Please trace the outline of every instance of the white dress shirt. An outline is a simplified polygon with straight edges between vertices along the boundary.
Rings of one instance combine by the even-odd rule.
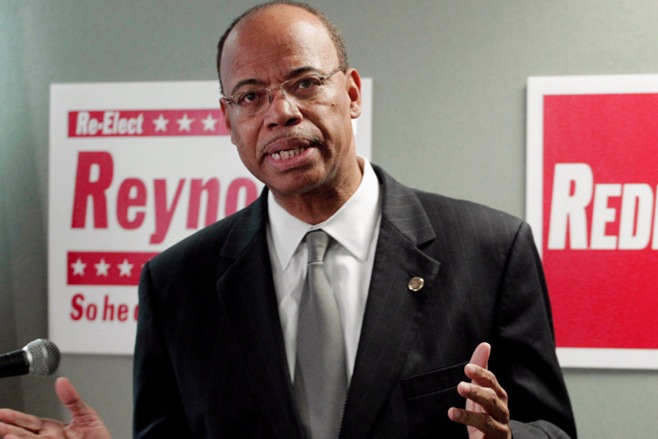
[[[270,191],[268,199],[268,221],[267,238],[272,270],[290,375],[294,381],[298,308],[306,272],[307,258],[305,245],[300,245],[307,231],[321,228],[333,238],[325,256],[325,270],[336,298],[345,334],[348,381],[352,376],[370,282],[381,218],[381,208],[379,184],[371,164],[360,156],[358,161],[363,162],[363,177],[357,190],[335,214],[325,221],[313,226],[294,217],[277,204]]]

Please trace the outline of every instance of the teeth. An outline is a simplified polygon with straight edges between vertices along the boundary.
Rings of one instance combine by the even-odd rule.
[[[299,147],[291,150],[285,150],[273,153],[271,156],[274,160],[288,159],[296,156],[302,153],[307,148],[303,147]]]

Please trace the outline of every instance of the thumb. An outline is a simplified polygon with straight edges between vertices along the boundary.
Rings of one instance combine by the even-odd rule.
[[[61,402],[70,412],[72,416],[71,423],[65,426],[64,433],[66,437],[84,438],[91,439],[111,439],[111,436],[99,414],[82,400],[79,394],[68,378],[58,378],[55,383],[56,394]]]
[[[95,415],[93,409],[86,405],[73,385],[68,378],[61,377],[56,380],[55,387],[56,393],[59,399],[67,408],[71,413],[74,418],[83,418],[91,415]]]

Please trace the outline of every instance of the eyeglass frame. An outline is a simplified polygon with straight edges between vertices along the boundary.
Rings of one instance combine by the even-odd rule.
[[[310,76],[316,77],[320,82],[319,86],[324,86],[326,81],[337,73],[345,70],[339,67],[330,73],[325,75],[318,75],[315,73],[300,74],[300,75],[286,80],[280,83],[276,86],[259,88],[241,92],[237,92],[227,97],[222,95],[220,99],[224,101],[228,108],[235,106],[236,110],[241,108],[236,102],[236,98],[244,94],[265,92],[267,95],[267,101],[268,105],[271,104],[274,99],[276,91],[280,91],[284,99],[290,102],[288,96],[283,88],[285,84],[300,80]],[[250,115],[258,115],[268,106],[264,105],[261,109],[252,113],[244,113]],[[296,102],[304,102],[303,100],[299,101],[297,98],[293,97]]]

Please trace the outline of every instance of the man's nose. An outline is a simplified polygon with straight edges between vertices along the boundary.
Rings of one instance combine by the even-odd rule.
[[[294,100],[288,97],[282,87],[278,87],[268,93],[268,106],[265,111],[265,118],[268,126],[289,126],[299,122],[301,120],[302,116],[298,106]]]

